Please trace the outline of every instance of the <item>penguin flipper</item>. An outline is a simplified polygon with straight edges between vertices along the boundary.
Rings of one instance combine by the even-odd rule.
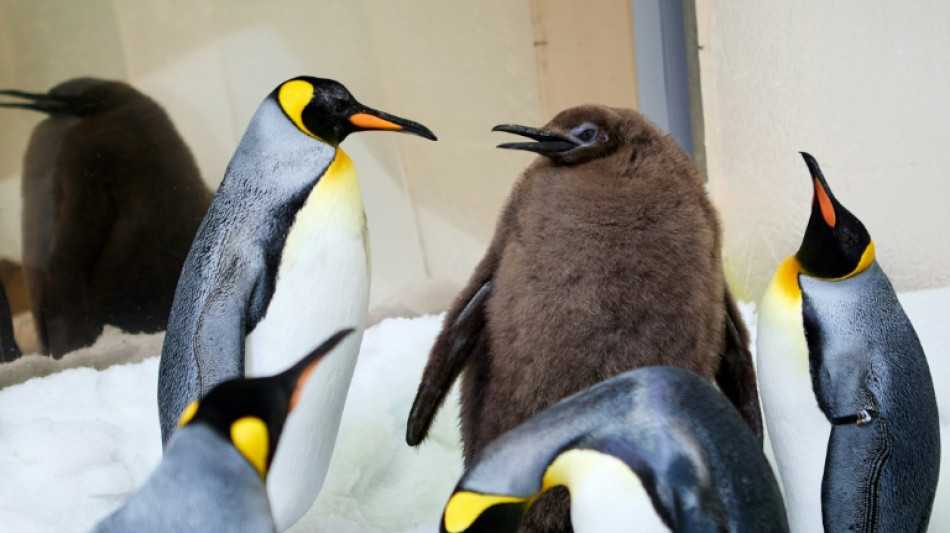
[[[720,389],[735,406],[761,443],[763,438],[762,416],[757,387],[757,381],[751,353],[748,346],[748,334],[739,311],[727,287],[724,300],[726,309],[724,349],[715,380]]]
[[[876,531],[881,530],[922,531],[926,530],[927,517],[923,517],[923,524],[907,524],[896,530],[880,522],[882,514],[891,510],[882,504],[882,481],[885,477],[885,469],[891,457],[890,438],[887,421],[883,419],[876,419],[872,422],[850,423],[840,423],[833,425],[829,439],[821,490],[822,518],[826,531]]]
[[[466,291],[470,293],[477,288],[469,298],[460,298],[452,312],[447,314],[443,328],[433,347],[408,418],[406,441],[411,446],[416,446],[424,439],[435,416],[450,388],[467,362],[479,348],[484,349],[486,343],[480,342],[484,334],[485,318],[484,305],[491,290],[492,282],[490,278],[482,283],[473,283]],[[465,302],[465,306],[460,306],[460,302]]]
[[[242,276],[257,280],[256,271],[236,259],[222,275],[223,282],[217,284],[206,300],[198,317],[193,342],[194,355],[198,373],[200,397],[204,396],[216,385],[227,380],[244,376],[244,352],[248,306],[255,283],[249,279],[242,280],[237,277]]]

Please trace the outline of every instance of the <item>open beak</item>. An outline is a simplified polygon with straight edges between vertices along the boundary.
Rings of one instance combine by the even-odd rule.
[[[806,152],[800,152],[806,163],[813,181],[814,195],[813,203],[817,202],[823,219],[829,227],[834,228],[837,220],[836,211],[836,202],[832,193],[815,158]]]
[[[355,127],[355,131],[381,130],[411,133],[434,141],[438,139],[428,128],[418,123],[363,106],[359,110],[348,117],[349,122]]]
[[[502,131],[528,137],[538,142],[504,143],[497,146],[499,148],[531,151],[543,155],[566,152],[578,147],[580,143],[570,137],[561,134],[524,126],[503,124],[495,126],[491,131]]]
[[[0,107],[27,109],[41,112],[49,114],[66,114],[73,115],[82,113],[82,105],[74,99],[66,97],[58,96],[42,93],[32,93],[16,90],[0,90],[0,96],[7,96],[21,99],[26,101],[0,102]]]

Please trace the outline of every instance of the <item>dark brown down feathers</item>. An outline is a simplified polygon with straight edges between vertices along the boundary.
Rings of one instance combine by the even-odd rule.
[[[724,281],[718,219],[694,165],[672,139],[635,111],[589,105],[563,111],[541,130],[565,134],[585,122],[596,124],[608,140],[562,157],[537,157],[515,185],[487,253],[449,312],[430,356],[410,420],[409,441],[422,438],[445,392],[436,399],[433,387],[444,388],[462,371],[461,427],[467,465],[491,441],[562,398],[625,371],[649,365],[677,365],[716,381],[739,407],[758,435],[762,430],[746,333]],[[571,531],[565,496],[544,497],[532,508],[521,531]],[[487,281],[491,288],[481,304],[483,316],[478,317],[469,302]]]

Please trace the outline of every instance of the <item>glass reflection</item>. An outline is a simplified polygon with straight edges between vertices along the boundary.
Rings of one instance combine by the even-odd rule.
[[[181,266],[212,196],[202,181],[193,156],[162,107],[127,83],[80,77],[61,83],[44,94],[2,89],[0,107],[35,110],[48,116],[34,128],[24,159],[22,178],[22,265],[41,350],[58,358],[71,350],[93,343],[107,323],[131,333],[164,330]]]

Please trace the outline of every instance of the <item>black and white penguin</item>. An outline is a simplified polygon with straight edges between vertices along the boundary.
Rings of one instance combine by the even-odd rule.
[[[286,371],[271,377],[249,379],[239,378],[219,384],[200,400],[192,402],[182,413],[176,430],[168,443],[161,463],[142,487],[119,509],[98,524],[94,533],[143,532],[262,532],[275,530],[264,482],[266,478],[288,414],[294,410],[307,387],[307,378],[335,346],[353,330],[343,330],[336,333]]]
[[[252,118],[200,228],[184,265],[169,321],[160,364],[158,397],[163,439],[166,444],[181,410],[216,384],[235,377],[273,375],[294,363],[289,355],[302,352],[340,327],[356,326],[356,333],[343,342],[338,356],[320,366],[298,408],[290,416],[268,480],[268,489],[278,529],[287,529],[310,508],[323,483],[359,349],[368,304],[369,282],[369,254],[367,229],[358,179],[351,159],[338,145],[351,133],[369,130],[389,130],[411,133],[435,140],[433,133],[420,124],[373,110],[357,102],[343,85],[328,79],[300,77],[284,82],[266,97]]]
[[[658,366],[633,370],[605,381],[557,403],[488,445],[466,470],[445,508],[440,531],[454,533],[517,531],[524,513],[542,493],[560,485],[569,488],[571,504],[571,522],[576,533],[680,531],[788,532],[786,517],[779,487],[756,438],[727,399],[709,381],[681,368]]]
[[[0,102],[0,107],[30,109],[48,116],[34,128],[24,158],[22,176],[22,260],[30,295],[31,309],[42,349],[56,358],[95,341],[106,323],[133,333],[161,331],[166,325],[178,278],[195,233],[211,201],[211,194],[202,180],[194,158],[166,112],[154,100],[124,82],[79,77],[59,84],[43,94],[4,89],[0,94],[12,100]]]
[[[759,306],[757,356],[764,413],[787,500],[792,531],[895,531],[926,531],[934,498],[940,463],[940,438],[935,393],[925,353],[888,279],[875,259],[875,246],[865,226],[835,198],[813,156],[803,153],[813,184],[812,210],[800,249],[780,265]]]

